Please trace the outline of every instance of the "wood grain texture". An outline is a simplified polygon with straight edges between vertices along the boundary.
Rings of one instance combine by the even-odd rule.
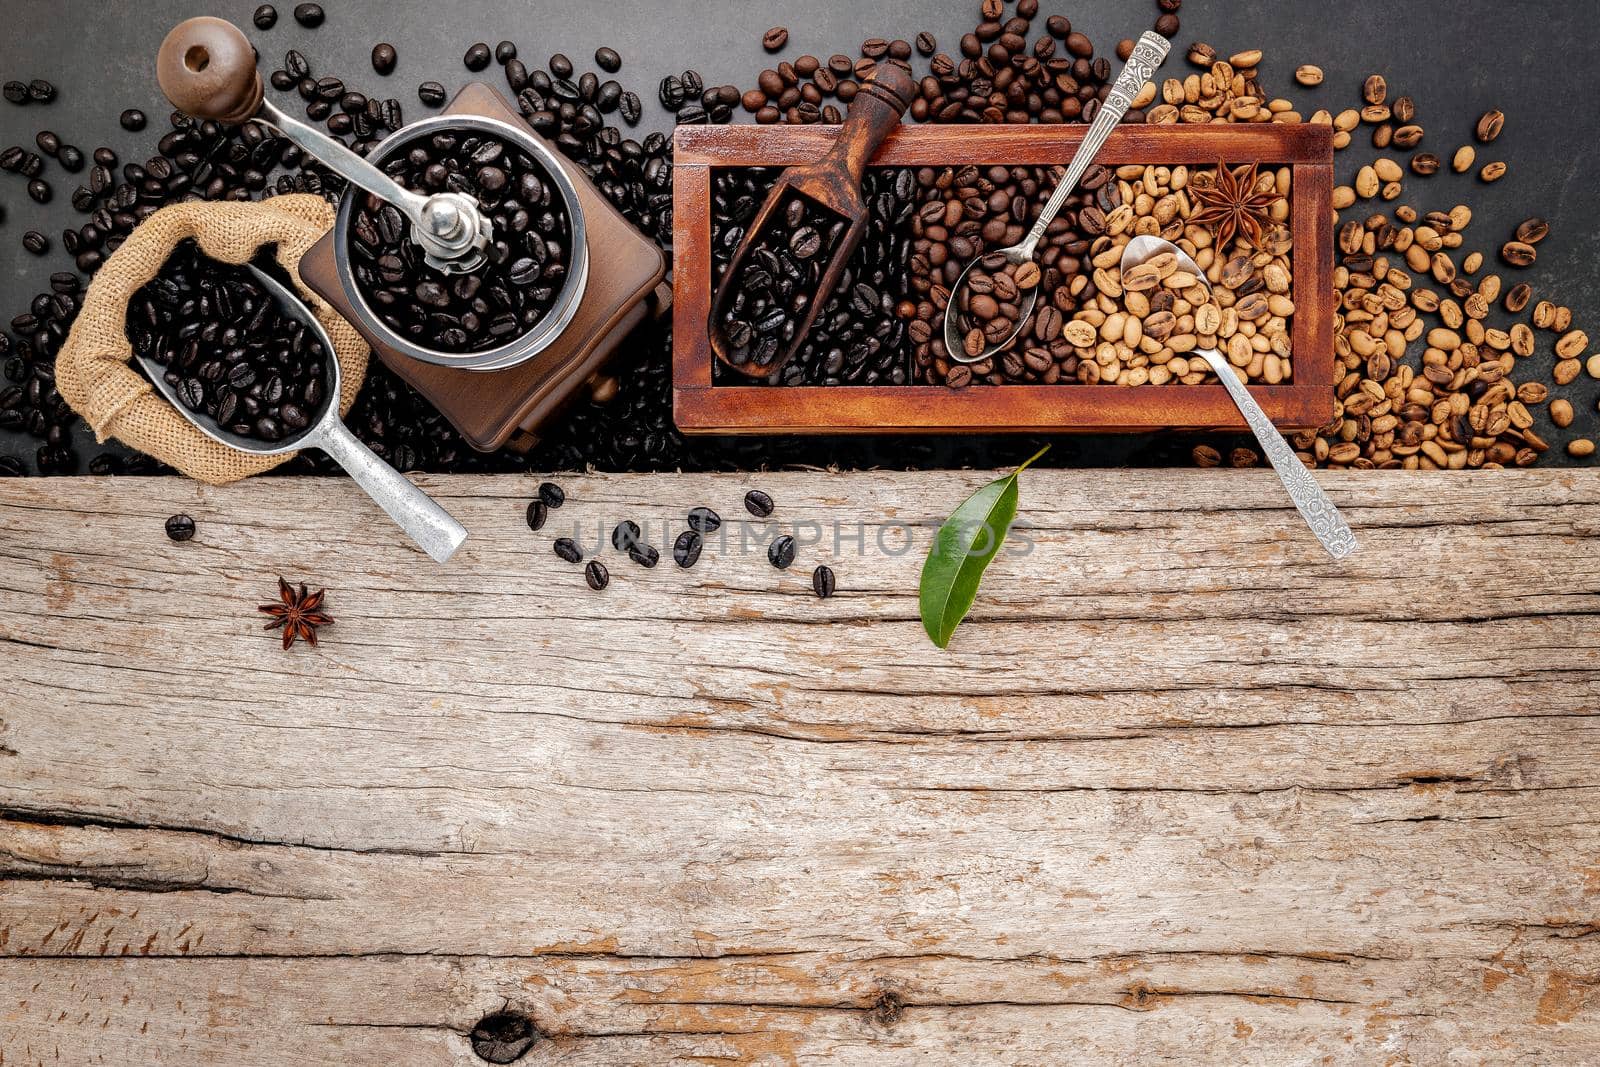
[[[932,524],[990,473],[598,476],[563,479],[569,502],[538,535],[521,521],[533,478],[426,478],[423,484],[474,532],[452,565],[434,568],[344,481],[275,479],[217,491],[170,479],[0,481],[0,1064],[477,1063],[465,1035],[484,1014],[510,1005],[547,1034],[522,1063],[1587,1062],[1600,1044],[1600,586],[1591,561],[1600,523],[1600,478],[1587,471],[1321,477],[1364,545],[1342,565],[1321,555],[1267,472],[1029,472],[1021,491],[1029,554],[1002,553],[948,654],[931,647],[916,620],[915,580]],[[867,554],[825,540],[781,575],[735,529],[691,571],[639,568],[606,548],[613,585],[597,595],[548,546],[577,525],[586,542],[630,516],[664,549],[693,504],[735,519],[751,486],[773,493],[783,522],[860,528]],[[282,652],[255,612],[280,575],[326,587],[335,622],[320,648]],[[833,564],[841,593],[823,603],[809,593],[810,565]],[[172,545],[160,527],[177,510],[197,518],[196,541]]]
[[[1248,428],[1222,385],[1143,387],[1063,385],[1011,385],[953,390],[943,386],[801,386],[713,385],[711,317],[711,216],[707,210],[713,168],[735,166],[789,166],[814,161],[830,149],[837,127],[771,126],[679,127],[675,133],[673,398],[675,422],[685,433],[1044,432],[1108,432],[1182,428]],[[1115,128],[1096,158],[1101,163],[1205,164],[1255,162],[1292,165],[1294,380],[1289,384],[1251,387],[1252,395],[1280,429],[1307,429],[1322,425],[1333,415],[1334,316],[1332,207],[1333,152],[1330,128],[1272,123],[1164,126],[1126,124]],[[1059,165],[1070,159],[1089,127],[1082,124],[1023,126],[901,126],[887,136],[872,163],[879,166],[938,167],[964,164]]]

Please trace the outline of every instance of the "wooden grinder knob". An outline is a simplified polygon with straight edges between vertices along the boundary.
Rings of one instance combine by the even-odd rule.
[[[255,51],[242,32],[230,22],[214,17],[196,17],[182,22],[167,35],[160,48],[157,60],[157,78],[162,91],[175,108],[196,118],[232,125],[243,123],[258,113],[265,93],[257,68]]]

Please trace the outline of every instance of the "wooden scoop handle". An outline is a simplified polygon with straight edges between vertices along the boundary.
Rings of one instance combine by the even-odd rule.
[[[248,120],[259,111],[265,93],[257,67],[255,51],[242,32],[230,22],[214,17],[195,17],[178,24],[164,39],[157,58],[157,79],[163,92],[176,109],[197,118],[235,126]]]
[[[823,164],[841,166],[849,176],[851,185],[860,186],[867,164],[889,132],[898,127],[916,92],[916,86],[908,67],[896,61],[886,60],[877,64],[852,101],[836,141]]]

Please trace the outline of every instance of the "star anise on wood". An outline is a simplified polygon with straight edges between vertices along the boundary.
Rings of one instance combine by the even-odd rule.
[[[1190,184],[1189,192],[1199,208],[1189,222],[1210,228],[1215,236],[1218,255],[1224,253],[1241,234],[1256,248],[1261,248],[1266,233],[1273,224],[1270,208],[1283,198],[1274,191],[1259,191],[1259,164],[1252,164],[1237,171],[1219,163],[1216,168],[1214,181],[1209,184]]]
[[[263,629],[282,628],[282,646],[287,651],[297,639],[303,639],[313,646],[317,645],[316,628],[334,624],[332,617],[321,611],[326,590],[309,593],[303,582],[297,590],[280,576],[278,580],[280,602],[259,605],[258,611],[274,616]]]

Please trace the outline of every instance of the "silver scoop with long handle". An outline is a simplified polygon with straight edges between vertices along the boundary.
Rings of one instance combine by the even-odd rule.
[[[333,458],[390,517],[435,561],[445,563],[467,538],[467,530],[418,488],[362,444],[339,419],[338,402],[341,391],[341,373],[334,347],[323,326],[292,291],[258,268],[249,267],[255,278],[287,315],[306,325],[323,347],[328,382],[322,410],[305,430],[272,444],[234,434],[203,413],[190,410],[179,398],[175,387],[165,380],[166,368],[144,355],[137,356],[150,381],[171,405],[211,439],[241,452],[266,456],[280,455],[307,447],[319,448]]]
[[[1215,349],[1203,349],[1190,353],[1205,359],[1238,407],[1306,523],[1332,557],[1342,559],[1352,554],[1359,545],[1348,524],[1238,377],[1232,364]],[[1179,269],[1193,274],[1210,295],[1211,285],[1205,274],[1189,256],[1173,243],[1154,236],[1140,236],[1132,239],[1124,251],[1121,262],[1122,274],[1164,253],[1175,254]]]
[[[1008,263],[1019,265],[1032,261],[1038,244],[1115,128],[1168,55],[1172,43],[1154,31],[1143,34],[1130,55],[1112,90],[1103,102],[1050,199],[1025,239],[1016,245],[988,253],[969,264],[951,288],[944,329],[945,348],[951,360],[962,363],[976,363],[990,358],[1011,344],[1031,316],[1038,299],[1038,284],[1028,289],[1009,336],[974,355],[966,353],[956,311],[970,273],[983,259],[995,254],[1003,255]]]

